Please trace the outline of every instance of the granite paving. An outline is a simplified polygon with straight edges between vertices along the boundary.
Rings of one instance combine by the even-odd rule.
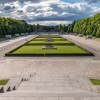
[[[29,35],[31,36],[19,37],[19,38],[12,41],[8,41],[7,45],[5,42],[0,43],[0,48],[4,47],[5,45],[5,48],[0,50],[0,79],[8,79],[12,77],[17,77],[21,76],[26,73],[36,73],[36,75],[30,78],[30,80],[26,82],[22,82],[19,87],[18,90],[10,92],[4,93],[5,94],[0,94],[0,100],[100,100],[100,94],[95,91],[94,87],[92,87],[90,82],[86,80],[90,77],[99,78],[100,78],[100,42],[89,39],[87,40],[81,37],[70,35],[63,35],[63,37],[72,41],[76,43],[89,50],[95,54],[95,56],[83,56],[79,57],[73,56],[63,57],[5,57],[4,54],[9,51],[21,45],[26,42],[26,38],[30,40],[31,39],[35,37],[35,35]],[[79,81],[79,80],[83,80],[83,81]],[[87,83],[88,85],[85,84]]]

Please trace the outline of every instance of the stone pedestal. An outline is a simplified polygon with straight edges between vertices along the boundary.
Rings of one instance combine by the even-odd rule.
[[[83,34],[79,34],[79,37],[83,37]]]
[[[74,33],[74,36],[77,36],[77,33]]]
[[[21,32],[21,36],[24,36],[26,34],[22,33]]]
[[[19,37],[19,34],[15,34],[16,37]]]
[[[46,39],[45,42],[54,42],[54,40],[52,39]]]
[[[92,38],[92,35],[87,35],[87,38]]]
[[[28,33],[25,33],[25,35],[28,35]]]
[[[43,49],[57,49],[57,47],[52,45],[46,45],[41,48]]]
[[[6,35],[6,38],[9,39],[11,38],[11,35]]]

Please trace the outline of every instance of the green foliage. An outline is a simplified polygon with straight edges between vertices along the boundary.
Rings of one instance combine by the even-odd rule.
[[[87,35],[92,34],[93,36],[100,37],[100,13],[96,14],[95,16],[88,18],[84,18],[80,20],[75,21],[71,24],[67,26],[68,30],[68,32],[71,32],[81,34]]]
[[[0,80],[0,85],[6,85],[9,80],[7,79],[5,80]]]
[[[67,25],[66,27],[64,23],[64,25],[60,24],[59,26],[58,24],[58,28],[61,30],[62,33],[67,32]]]
[[[23,33],[28,32],[28,33],[33,32],[42,26],[38,25],[40,24],[35,25],[31,25],[26,23],[26,21],[22,20],[18,20],[10,18],[6,18],[0,17],[0,37],[5,37],[5,35],[12,35],[12,36],[18,33],[19,34]]]
[[[58,45],[54,45],[58,48],[56,50],[54,49],[42,49],[43,45],[33,45],[35,46],[31,45],[33,46],[22,46],[22,47],[18,49],[11,53],[14,54],[45,54],[43,53],[48,54],[88,54],[90,53],[76,46],[69,46],[71,45],[66,46],[62,45],[64,46]]]
[[[43,41],[31,41],[28,43],[26,44],[29,45],[44,45],[48,44],[55,45],[69,45],[70,44],[71,46],[72,43],[68,41],[64,40],[66,41],[59,41],[49,42],[45,42],[45,40]]]
[[[88,55],[93,54],[77,46],[73,43],[68,41],[61,37],[62,38],[55,38],[59,36],[60,37],[59,35],[50,35],[54,38],[51,39],[54,39],[54,42],[45,42],[47,35],[41,35],[38,37],[44,37],[42,38],[35,37],[37,38],[33,39],[27,43],[23,45],[20,47],[19,47],[12,51],[6,54],[9,55],[17,55],[17,54],[21,55],[25,54],[23,55],[42,55],[46,54],[53,55],[51,54],[60,55]],[[54,46],[58,48],[56,49],[42,49],[43,45],[44,46],[46,45],[54,45]],[[34,41],[37,39],[42,40],[40,41]]]

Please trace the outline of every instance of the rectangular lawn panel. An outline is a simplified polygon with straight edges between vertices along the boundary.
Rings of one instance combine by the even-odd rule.
[[[52,44],[57,45],[62,45],[60,44],[65,45],[70,44],[71,46],[72,43],[68,41],[57,41],[51,42],[39,41],[31,41],[26,44],[27,45],[44,45],[49,44],[54,45]]]
[[[89,54],[89,52],[85,50],[84,50],[81,48],[75,45],[71,46],[62,46],[54,45],[58,48],[56,49],[42,49],[43,46],[39,45],[35,46],[23,46],[16,50],[10,53],[13,54],[37,54],[35,55],[40,54],[58,54],[56,55],[63,54]]]
[[[6,85],[9,80],[10,79],[5,79],[7,80],[0,80],[0,85]]]
[[[36,38],[34,39],[30,40],[32,41],[45,41],[47,39],[45,38]],[[66,41],[66,39],[62,38],[51,38],[55,41]]]
[[[50,35],[50,37],[55,38],[63,38],[59,35]],[[37,36],[37,38],[45,38],[49,36],[47,35],[41,35]]]
[[[100,85],[100,80],[96,79],[90,79],[91,82],[95,85]]]
[[[33,41],[44,41],[48,38],[43,38],[35,37],[37,38],[30,40]],[[58,41],[66,41],[66,39],[65,39],[61,37],[62,38],[52,38],[53,40]]]
[[[37,36],[37,38],[30,40],[33,41],[43,41],[47,38],[38,38]]]
[[[33,39],[21,46],[15,49],[10,52],[5,54],[7,56],[22,56],[20,55],[24,56],[22,55],[29,56],[27,55],[31,56],[29,55],[36,55],[38,56],[41,55],[39,56],[43,55],[41,56],[48,55],[80,55],[78,56],[85,55],[93,55],[92,53],[86,50],[81,48],[82,47],[77,46],[73,43],[65,39],[59,35],[51,35],[51,41],[53,38],[53,42],[45,42],[46,38],[47,40],[47,35],[40,35],[38,36],[34,39]],[[53,46],[57,48],[58,49],[51,48],[43,49],[41,49],[47,45],[55,45]]]

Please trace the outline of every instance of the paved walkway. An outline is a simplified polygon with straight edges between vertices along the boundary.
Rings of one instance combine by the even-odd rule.
[[[5,53],[12,50],[17,47],[20,46],[33,38],[37,36],[35,35],[26,35],[24,36],[23,36],[11,39],[0,42],[0,56],[4,56]]]
[[[65,36],[63,37],[68,38],[73,41],[81,44],[89,49],[91,48],[92,51],[96,53],[96,56],[94,57],[74,57],[76,56],[70,57],[6,57],[0,56],[0,77],[1,79],[6,78],[18,76],[20,76],[23,74],[32,72],[30,73],[32,73],[36,72],[36,76],[31,78],[30,78],[29,82],[22,83],[17,91],[11,92],[12,93],[9,92],[5,94],[0,95],[0,100],[100,100],[100,95],[94,92],[89,92],[91,91],[84,90],[84,87],[82,87],[81,81],[77,80],[80,78],[85,77],[100,77],[100,60],[98,54],[100,52],[99,49],[99,42],[98,42],[91,40],[86,40],[82,38],[73,36]],[[5,50],[3,53],[8,51],[9,49]],[[11,49],[14,48],[15,43],[12,47]],[[17,46],[22,44],[17,43],[19,44]],[[33,35],[32,39],[34,37]],[[87,43],[85,42],[88,41]],[[98,56],[98,59],[95,58],[97,58]],[[92,49],[91,47],[92,45]]]
[[[71,35],[61,35],[64,37],[75,43],[88,49],[93,52],[98,56],[100,56],[100,42],[90,39],[86,39],[82,37]]]
[[[97,89],[87,78],[83,78],[75,76],[69,76],[60,74],[52,75],[54,74],[50,75],[46,74],[45,75],[37,74],[35,76],[31,77],[29,81],[22,82],[19,87],[18,90],[13,91],[11,92],[1,93],[0,96],[0,100],[99,100],[100,98],[100,93],[98,93]]]

